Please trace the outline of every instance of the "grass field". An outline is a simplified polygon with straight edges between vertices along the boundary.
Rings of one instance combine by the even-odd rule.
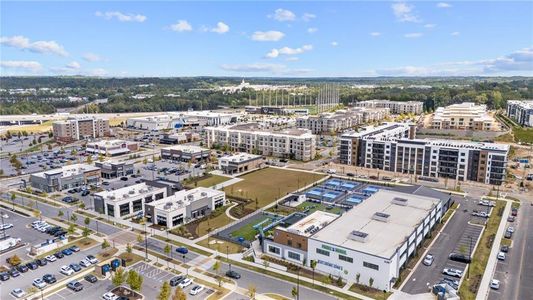
[[[247,240],[251,241],[255,240],[255,235],[259,232],[253,228],[254,225],[259,223],[269,218],[266,217],[251,223],[245,225],[241,227],[237,230],[231,233],[232,238],[242,237]],[[264,222],[263,227],[271,223],[270,220],[269,222]]]
[[[529,143],[533,143],[533,129],[528,129],[524,128],[514,127],[513,130],[513,132],[515,139],[516,142]]]
[[[199,223],[197,228],[196,229],[196,233],[198,236],[202,236],[207,234],[209,228],[214,229],[221,227],[228,224],[232,222],[233,220],[228,217],[225,213],[222,213],[217,216],[201,222]]]
[[[44,122],[41,124],[36,124],[17,126],[13,126],[17,128],[9,131],[11,132],[26,131],[28,132],[39,133],[50,131],[52,130],[52,125],[53,121],[49,119],[49,121]]]
[[[240,177],[244,180],[224,188],[227,196],[239,198],[245,198],[253,200],[245,206],[254,210],[256,206],[255,199],[258,207],[263,207],[271,203],[277,199],[314,182],[326,176],[324,175],[284,169],[272,168],[266,168],[264,169],[249,173]]]
[[[215,175],[209,175],[205,177],[204,177],[197,181],[188,182],[185,186],[193,188],[196,187],[210,187],[221,183],[230,180],[231,178],[223,176]]]
[[[221,253],[224,253],[233,254],[242,252],[243,248],[240,245],[233,243],[225,241],[211,237],[210,239],[209,237],[209,244],[207,238],[200,241],[197,244],[204,247],[216,250]]]

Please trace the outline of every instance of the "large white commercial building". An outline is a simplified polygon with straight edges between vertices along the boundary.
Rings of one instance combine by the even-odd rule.
[[[145,130],[182,129],[180,128],[192,127],[215,126],[231,124],[236,123],[241,116],[242,115],[239,113],[213,112],[211,111],[189,111],[185,112],[168,112],[170,113],[154,116],[129,118],[126,125],[130,128]]]
[[[133,185],[124,187],[116,190],[104,191],[93,194],[94,209],[99,213],[118,218],[125,218],[133,216],[144,216],[145,212],[145,204],[161,199],[167,196],[167,187],[157,187],[149,185],[145,183],[140,183]]]
[[[66,165],[59,168],[31,174],[29,179],[32,187],[33,188],[49,193],[92,184],[96,185],[100,180],[101,176],[100,172],[100,168],[86,164],[74,164],[72,165]]]
[[[323,273],[350,279],[355,282],[356,275],[360,274],[359,283],[369,285],[371,277],[373,281],[372,286],[377,289],[389,291],[400,274],[400,270],[414,253],[416,249],[443,215],[443,208],[440,199],[386,190],[382,189],[308,238],[308,262],[313,261],[317,262],[316,270]]]
[[[507,116],[511,118],[515,121],[522,126],[533,127],[533,100],[508,100],[507,103],[507,107],[506,112]]]
[[[169,229],[209,215],[213,211],[217,208],[225,205],[225,193],[222,191],[201,187],[190,190],[183,190],[178,192],[171,196],[146,204],[146,216],[148,221],[157,225],[164,226]]]
[[[388,108],[391,114],[407,114],[409,113],[418,115],[423,113],[423,102],[415,101],[401,101],[379,100],[370,100],[357,102],[355,104],[356,107],[376,108]]]
[[[431,129],[446,129],[469,130],[492,131],[501,130],[501,126],[495,120],[487,111],[486,105],[477,105],[471,102],[465,102],[463,103],[450,105],[446,107],[438,107],[435,111],[431,123]]]
[[[370,127],[360,132],[347,132],[341,136],[339,150],[339,163],[396,172],[431,177],[441,177],[464,181],[468,180],[497,185],[502,184],[505,179],[505,171],[509,149],[509,145],[501,144],[455,140],[425,139],[414,139],[415,128],[409,124],[403,123],[387,123],[377,127]]]
[[[113,139],[115,140],[104,140],[95,142],[87,143],[86,148],[86,152],[96,154],[100,154],[108,156],[114,156],[126,154],[139,150],[139,143],[125,140]]]
[[[231,126],[209,127],[205,128],[207,135],[207,143],[208,147],[223,146],[228,146],[230,151],[252,153],[267,156],[271,156],[287,158],[298,160],[307,161],[314,159],[316,152],[316,137],[308,129],[283,129],[278,131],[265,129],[256,123],[247,123]]]

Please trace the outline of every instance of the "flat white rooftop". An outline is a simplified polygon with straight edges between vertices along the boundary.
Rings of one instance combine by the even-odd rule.
[[[238,153],[230,156],[226,156],[219,158],[220,161],[237,162],[244,162],[246,161],[255,159],[263,157],[260,155],[251,154],[245,153]]]
[[[183,190],[178,192],[173,195],[156,201],[150,204],[154,206],[157,210],[163,210],[168,212],[183,208],[187,206],[193,202],[201,199],[224,195],[224,192],[208,188],[198,187],[190,190]]]
[[[91,165],[85,164],[74,164],[70,165],[66,165],[59,168],[32,174],[33,176],[44,177],[45,177],[45,173],[47,175],[51,175],[61,173],[63,177],[68,177],[76,175],[85,173],[86,172],[99,170],[99,168]]]
[[[99,196],[106,200],[111,201],[118,201],[129,198],[129,197],[140,196],[147,194],[159,189],[163,190],[166,188],[158,188],[150,186],[145,183],[140,183],[133,185],[124,187],[116,190],[106,191],[99,192],[94,194],[95,196]]]
[[[312,235],[320,230],[326,226],[335,219],[339,217],[338,215],[318,210],[305,217],[297,222],[286,228],[278,227],[278,229],[304,236],[308,237]]]
[[[354,250],[389,259],[424,219],[429,215],[431,211],[440,201],[439,199],[385,190],[379,191],[335,220],[311,237],[312,239]],[[360,241],[353,238],[353,233],[360,234],[364,241]]]
[[[198,146],[190,145],[175,145],[171,146],[162,148],[162,150],[176,150],[188,153],[195,153],[204,151],[208,151],[209,149]]]

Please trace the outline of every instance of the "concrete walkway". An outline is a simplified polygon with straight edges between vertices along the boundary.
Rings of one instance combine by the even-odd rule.
[[[239,220],[239,219],[232,216],[229,212],[232,208],[240,204],[238,203],[233,203],[232,205],[225,210],[225,213],[228,217],[229,218],[233,220]]]
[[[492,247],[485,269],[476,298],[476,300],[484,300],[488,298],[490,288],[489,285],[494,275],[496,269],[497,259],[497,255],[500,250],[501,241],[506,229],[507,217],[511,211],[512,201],[506,201],[506,204],[502,218],[497,232]]]

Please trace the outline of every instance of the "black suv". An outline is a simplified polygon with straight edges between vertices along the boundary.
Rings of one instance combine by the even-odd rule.
[[[28,271],[30,269],[25,265],[21,264],[16,267],[16,268],[20,273],[24,273]]]
[[[57,257],[56,258],[60,259],[64,257],[64,254],[60,251],[57,252],[53,255]]]
[[[10,275],[6,272],[2,272],[1,274],[0,272],[0,280],[2,281],[6,281],[10,279]]]
[[[52,284],[56,282],[57,281],[54,275],[50,274],[47,274],[42,277],[44,282],[45,281],[48,284]]]
[[[98,281],[97,277],[91,274],[89,274],[85,276],[84,279],[89,282],[92,283],[94,283]]]
[[[39,266],[38,265],[36,262],[30,262],[25,265],[29,268],[29,269],[34,270],[38,269]]]
[[[449,255],[449,259],[453,261],[456,261],[465,263],[469,264],[471,261],[471,257],[469,256],[457,253],[452,253]]]
[[[176,286],[182,281],[186,278],[182,276],[178,276],[176,277],[175,277],[171,279],[170,279],[169,283],[171,287],[175,287]]]
[[[38,266],[43,266],[47,265],[47,260],[45,259],[38,259],[34,262],[36,262]]]
[[[227,276],[234,279],[240,279],[241,277],[241,275],[235,271],[231,270],[229,270],[226,272],[226,276]]]

